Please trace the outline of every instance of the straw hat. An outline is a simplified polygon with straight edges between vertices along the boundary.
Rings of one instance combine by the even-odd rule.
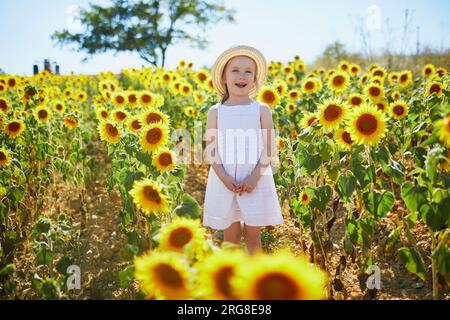
[[[212,80],[214,88],[218,92],[220,96],[224,96],[226,91],[225,86],[222,80],[223,71],[228,61],[232,58],[238,56],[246,56],[254,60],[256,64],[256,86],[250,90],[250,96],[254,96],[258,91],[264,83],[267,73],[267,63],[264,57],[261,52],[254,48],[249,46],[241,45],[237,45],[239,46],[234,46],[223,52],[217,59],[212,67],[211,72]]]

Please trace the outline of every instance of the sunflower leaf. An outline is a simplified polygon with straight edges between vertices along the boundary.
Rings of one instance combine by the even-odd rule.
[[[421,280],[426,281],[426,270],[424,262],[422,257],[420,253],[414,248],[409,248],[403,247],[399,249],[399,257],[403,264],[404,264],[408,271],[418,276]]]
[[[386,191],[380,194],[377,190],[372,192],[368,192],[363,195],[365,207],[374,217],[378,221],[388,213],[392,208],[395,200],[393,195],[390,191]]]

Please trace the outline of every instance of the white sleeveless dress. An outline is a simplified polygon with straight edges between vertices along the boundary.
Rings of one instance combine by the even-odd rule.
[[[250,193],[244,192],[241,196],[227,189],[211,166],[209,172],[205,195],[203,218],[203,225],[219,230],[227,229],[233,222],[242,221],[249,226],[265,226],[283,224],[283,219],[274,181],[272,167],[269,165],[262,174],[254,190]],[[260,103],[256,101],[248,105],[226,106],[219,103],[211,107],[217,109],[218,147],[218,153],[225,171],[239,183],[249,176],[255,167],[262,153],[263,145],[263,135],[261,130],[260,113]]]

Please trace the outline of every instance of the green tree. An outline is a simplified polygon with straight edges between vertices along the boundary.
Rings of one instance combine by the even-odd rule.
[[[319,58],[315,61],[315,65],[327,68],[332,68],[336,67],[338,63],[342,60],[347,60],[353,63],[361,63],[363,60],[360,54],[354,53],[350,53],[345,49],[345,45],[337,41],[328,45],[323,52]]]
[[[165,62],[167,49],[170,45],[186,41],[194,47],[204,49],[208,43],[204,35],[207,27],[221,21],[234,22],[233,16],[235,11],[227,8],[219,2],[195,0],[112,0],[111,6],[106,7],[90,4],[88,9],[81,9],[77,18],[85,28],[84,32],[72,33],[66,29],[54,33],[51,38],[62,46],[72,44],[77,45],[76,51],[86,51],[88,55],[84,60],[97,53],[102,53],[107,51],[122,52],[137,52],[142,59],[155,66],[159,64],[163,67]]]

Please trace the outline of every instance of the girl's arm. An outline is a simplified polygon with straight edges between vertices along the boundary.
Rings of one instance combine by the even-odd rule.
[[[213,169],[221,181],[225,181],[228,176],[223,166],[219,155],[217,149],[218,151],[217,139],[218,141],[217,126],[217,115],[218,111],[217,108],[211,108],[208,113],[207,117],[206,126],[206,145],[204,157],[206,163],[212,165]]]
[[[276,157],[277,153],[277,146],[275,142],[275,131],[273,126],[273,122],[271,110],[267,105],[263,104],[260,107],[262,136],[263,138],[263,148],[261,156],[257,164],[252,173],[255,177],[258,180],[266,167],[270,165],[271,161]]]

